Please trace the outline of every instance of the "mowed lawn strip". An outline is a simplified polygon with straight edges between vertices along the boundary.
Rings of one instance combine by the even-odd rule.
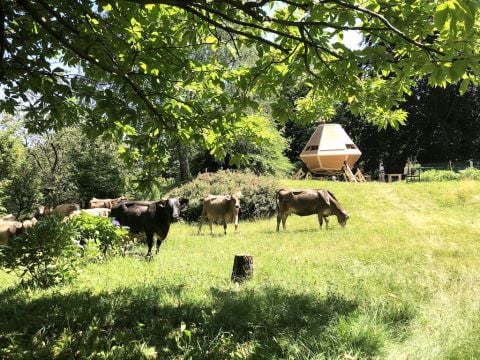
[[[284,180],[282,186],[294,188],[326,188],[332,191],[351,216],[343,230],[334,217],[330,217],[330,230],[319,230],[317,216],[300,217],[292,214],[287,220],[287,230],[276,233],[276,218],[241,222],[237,234],[229,224],[226,237],[220,224],[214,227],[215,236],[210,236],[208,226],[198,236],[196,224],[173,223],[167,239],[152,261],[145,261],[146,244],[137,244],[127,257],[111,259],[86,267],[74,283],[46,290],[28,290],[13,287],[17,278],[0,271],[0,354],[7,358],[55,357],[106,358],[299,358],[342,358],[346,355],[359,358],[428,359],[479,358],[480,322],[480,263],[479,256],[480,222],[476,217],[480,210],[480,182],[411,183],[352,183]],[[235,254],[252,254],[254,261],[254,277],[240,286],[229,282]]]

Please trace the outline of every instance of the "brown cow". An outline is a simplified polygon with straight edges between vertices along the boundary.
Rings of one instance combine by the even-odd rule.
[[[123,196],[120,196],[122,197],[111,199],[102,199],[92,198],[89,202],[89,208],[93,209],[94,208],[106,208],[110,209],[122,201],[128,200],[128,198]]]
[[[283,229],[286,230],[286,220],[289,215],[293,213],[302,216],[317,214],[319,223],[321,230],[324,219],[328,229],[328,222],[327,217],[334,214],[341,226],[344,227],[349,216],[332,193],[327,190],[321,189],[308,189],[302,190],[282,189],[277,191],[276,195],[277,209],[278,210],[276,231],[279,232],[280,222],[282,220]]]
[[[28,229],[32,227],[38,223],[38,220],[34,217],[30,218],[32,219],[26,219],[22,221],[22,227],[24,230]]]
[[[80,205],[75,203],[71,203],[67,204],[62,204],[58,205],[53,208],[51,207],[40,206],[38,207],[38,211],[37,213],[39,217],[50,215],[58,215],[66,217],[70,215],[73,212],[80,209]]]
[[[83,212],[93,216],[108,217],[110,216],[111,210],[110,208],[92,208],[90,209],[86,209],[76,210],[72,212],[69,216],[71,218],[79,215]]]
[[[22,223],[17,221],[4,220],[0,220],[0,245],[7,245],[10,240],[19,232],[22,230]]]
[[[16,221],[16,217],[12,214],[8,214],[6,215],[2,215],[4,216],[0,217],[0,221]]]
[[[219,220],[222,222],[224,229],[224,234],[226,234],[227,222],[234,222],[235,227],[235,231],[237,231],[238,225],[238,220],[240,208],[240,202],[241,192],[230,195],[209,195],[203,199],[203,208],[199,223],[198,235],[200,233],[203,222],[208,219],[211,234],[213,234],[212,225],[214,221]]]

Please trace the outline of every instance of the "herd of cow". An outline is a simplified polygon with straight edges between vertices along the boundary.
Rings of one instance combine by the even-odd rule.
[[[80,209],[79,204],[62,204],[52,208],[40,207],[37,216],[41,217],[53,214],[68,218],[78,215],[83,211],[95,216],[110,217],[115,219],[120,225],[128,227],[130,232],[136,234],[145,232],[148,248],[147,256],[151,256],[154,237],[157,236],[156,250],[157,254],[161,244],[168,234],[171,223],[180,219],[181,208],[188,204],[188,200],[181,198],[171,198],[154,201],[131,201],[124,197],[114,199],[94,199],[90,200],[88,209]],[[281,221],[285,231],[286,227],[286,219],[291,214],[302,216],[317,214],[320,227],[321,229],[324,221],[328,230],[328,216],[336,216],[339,223],[342,227],[346,225],[348,215],[336,198],[330,191],[323,189],[304,189],[300,190],[282,189],[277,191],[275,199],[277,207],[277,233],[279,230]],[[208,221],[212,235],[213,233],[212,224],[216,221],[222,222],[226,235],[227,223],[233,222],[237,231],[240,208],[241,193],[238,192],[230,195],[209,195],[202,200],[202,211],[198,227],[198,233],[200,233],[203,222]],[[11,214],[0,218],[0,245],[6,245],[12,238],[36,224],[37,219],[33,218],[19,223]]]

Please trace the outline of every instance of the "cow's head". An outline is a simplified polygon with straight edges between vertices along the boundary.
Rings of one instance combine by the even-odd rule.
[[[337,216],[337,219],[339,223],[342,227],[342,228],[346,226],[346,223],[349,217],[348,213],[347,212],[343,210],[342,212],[341,210]]]
[[[180,217],[181,209],[188,204],[188,199],[184,198],[170,198],[166,200],[165,199],[164,206],[168,207],[171,211],[172,221],[175,222],[179,220],[180,220],[181,216]]]
[[[47,206],[39,205],[36,213],[37,217],[41,217],[49,215],[53,212],[53,207],[49,206]]]
[[[235,209],[240,209],[240,199],[242,196],[241,192],[237,192],[231,195],[228,195],[225,197],[227,201],[229,201]]]

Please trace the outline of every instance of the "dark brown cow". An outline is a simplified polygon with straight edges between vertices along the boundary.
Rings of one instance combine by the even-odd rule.
[[[180,208],[189,202],[185,199],[171,198],[157,201],[125,201],[121,202],[112,208],[110,216],[115,218],[121,225],[129,227],[131,233],[137,234],[142,232],[146,233],[148,249],[147,256],[151,256],[151,251],[153,244],[153,236],[157,235],[156,250],[157,254],[161,244],[168,234],[171,223],[180,220]]]
[[[212,225],[214,221],[219,220],[222,222],[224,229],[224,234],[226,234],[227,222],[234,222],[236,232],[238,225],[238,220],[240,208],[240,201],[241,193],[238,192],[231,195],[209,195],[202,200],[203,204],[202,213],[199,222],[198,234],[200,233],[202,225],[205,220],[208,220],[211,234],[213,234]]]
[[[308,189],[302,190],[282,189],[277,191],[276,195],[277,209],[278,213],[277,218],[277,231],[278,233],[281,221],[285,231],[286,227],[286,219],[292,213],[301,216],[305,216],[317,214],[320,227],[321,229],[325,219],[327,228],[328,228],[328,222],[327,217],[334,214],[341,226],[344,227],[348,218],[348,214],[342,207],[333,194],[327,190],[321,189]]]
[[[92,198],[89,202],[89,207],[90,209],[97,208],[106,208],[110,209],[112,208],[122,201],[124,201],[128,200],[128,198],[123,196],[122,197],[111,199],[102,199]]]

